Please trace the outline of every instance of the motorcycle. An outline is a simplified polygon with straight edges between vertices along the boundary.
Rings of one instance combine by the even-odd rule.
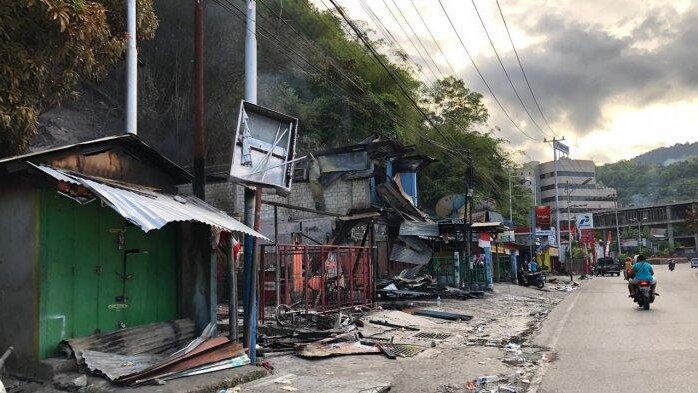
[[[545,283],[545,274],[542,272],[538,272],[530,273],[532,272],[527,272],[523,274],[523,281],[522,285],[527,287],[532,285],[540,289],[544,287]]]
[[[650,281],[642,280],[637,283],[635,289],[634,297],[634,301],[641,307],[645,310],[649,310],[650,304],[654,302],[656,294],[653,289]]]
[[[674,271],[675,267],[675,263],[672,259],[670,262],[669,260],[668,267],[670,271]]]

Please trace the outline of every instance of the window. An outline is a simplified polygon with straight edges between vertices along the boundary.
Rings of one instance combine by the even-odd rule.
[[[591,177],[595,177],[595,173],[593,172],[567,171],[557,171],[558,176],[578,177],[582,177],[586,178]],[[539,175],[540,179],[550,178],[555,176],[555,172],[548,172],[550,173],[546,173]]]
[[[594,189],[598,186],[595,184],[569,184],[569,185],[565,183],[566,184],[558,184],[558,188],[561,189],[569,188],[570,189]],[[543,191],[551,190],[555,189],[555,184],[550,184],[552,185],[548,185],[540,187],[540,190]]]

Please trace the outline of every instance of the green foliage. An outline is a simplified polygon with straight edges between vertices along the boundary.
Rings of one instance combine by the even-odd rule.
[[[505,151],[505,141],[494,136],[492,131],[482,131],[489,117],[480,94],[470,90],[462,80],[450,77],[437,82],[435,89],[430,90],[416,78],[417,72],[402,54],[390,54],[382,41],[371,41],[384,54],[382,60],[443,133],[439,134],[426,125],[423,117],[361,42],[343,28],[343,21],[331,12],[318,10],[309,0],[286,1],[266,0],[257,3],[258,69],[259,104],[298,117],[301,131],[297,149],[300,153],[353,143],[373,134],[416,145],[418,153],[434,156],[439,162],[427,168],[419,179],[423,205],[428,209],[443,195],[465,192],[465,149],[471,150],[475,171],[475,199],[494,198],[498,203],[498,210],[509,216],[509,172],[514,166]],[[12,146],[0,154],[11,154],[23,149],[35,131],[37,114],[73,95],[77,81],[100,81],[123,54],[124,34],[123,0],[33,0],[0,9],[0,33],[4,39],[0,53],[0,114],[8,122],[1,125],[0,146]],[[167,155],[186,165],[190,163],[192,96],[193,23],[191,1],[171,0],[155,3],[151,0],[139,0],[138,29],[140,42],[139,59],[139,134]],[[244,23],[236,12],[211,1],[205,9],[205,110],[207,165],[225,164],[230,150],[230,140],[244,86]],[[527,190],[513,182],[514,221],[526,223],[532,202]],[[115,73],[98,84],[105,96],[118,98],[122,93],[121,76]],[[22,63],[41,67],[41,72],[23,73]],[[68,16],[52,18],[57,6]],[[231,2],[244,10],[244,1]],[[287,23],[305,38],[300,39]],[[269,35],[279,38],[285,46],[272,39]],[[281,13],[284,23],[274,14]]]
[[[628,161],[624,160],[617,163],[605,165],[597,168],[597,179],[605,185],[617,189],[620,202],[625,205],[632,203],[638,204],[647,203],[661,203],[698,198],[698,157],[689,160],[676,163],[667,166],[639,164],[632,160]]]
[[[120,58],[124,50],[125,36],[117,21],[123,21],[123,2],[116,0],[93,1],[81,0],[27,0],[6,2],[0,9],[0,156],[15,154],[24,150],[36,131],[38,114],[43,110],[59,104],[65,99],[76,94],[75,87],[80,80],[99,80],[105,76],[109,67]],[[158,22],[152,12],[152,0],[139,1],[142,39],[152,37]]]

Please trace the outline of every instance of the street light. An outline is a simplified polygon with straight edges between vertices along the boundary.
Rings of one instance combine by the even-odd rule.
[[[630,219],[630,222],[637,222],[638,228],[638,250],[639,250],[638,254],[642,254],[641,230],[641,226],[642,222],[647,221],[647,217],[643,217],[641,220],[635,219]]]

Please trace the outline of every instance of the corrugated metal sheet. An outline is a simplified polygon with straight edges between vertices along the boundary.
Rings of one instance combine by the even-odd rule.
[[[122,329],[107,333],[95,334],[88,336],[76,338],[60,343],[66,352],[74,354],[79,364],[83,362],[83,353],[88,350],[120,355],[161,354],[167,355],[184,346],[194,339],[194,322],[189,319],[180,319],[167,322],[149,324]]]
[[[399,234],[401,236],[416,236],[435,237],[439,237],[439,228],[438,223],[406,221],[405,221],[401,223]]]
[[[38,169],[58,180],[81,185],[87,188],[127,220],[137,225],[146,232],[155,229],[159,229],[171,222],[182,221],[195,221],[230,231],[240,232],[267,240],[269,239],[219,210],[192,196],[173,195],[161,193],[150,189],[133,186],[93,180],[47,166],[39,165]]]
[[[390,259],[392,261],[407,263],[417,265],[423,265],[429,262],[433,252],[429,249],[418,251],[412,249],[398,244],[394,244],[391,252]]]
[[[121,355],[96,351],[85,350],[83,353],[84,363],[88,370],[93,373],[103,375],[111,381],[113,381],[123,376],[129,375],[140,372],[162,360],[163,356],[151,354],[129,355]]]
[[[377,186],[376,191],[382,199],[406,218],[413,221],[426,221],[426,215],[411,203],[409,197],[404,194],[395,182],[391,182],[389,183],[384,183]]]

